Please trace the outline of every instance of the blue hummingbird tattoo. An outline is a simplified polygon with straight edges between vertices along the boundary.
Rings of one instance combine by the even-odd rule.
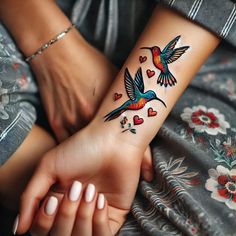
[[[105,121],[109,121],[114,119],[118,117],[124,112],[128,110],[139,110],[143,108],[147,103],[153,100],[157,100],[160,101],[166,108],[166,104],[159,98],[157,96],[155,92],[151,90],[144,92],[144,85],[141,66],[135,75],[135,79],[133,80],[127,68],[125,69],[124,80],[126,92],[129,98],[126,102],[119,107],[109,113],[104,117]]]

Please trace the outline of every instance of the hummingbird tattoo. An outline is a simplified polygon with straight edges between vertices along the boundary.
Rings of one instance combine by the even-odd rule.
[[[146,49],[150,50],[152,54],[152,58],[154,66],[161,71],[161,72],[157,80],[157,84],[164,85],[165,87],[170,86],[174,86],[177,82],[176,78],[173,75],[170,71],[167,65],[177,60],[181,55],[185,53],[185,52],[189,47],[190,46],[185,46],[177,48],[175,48],[176,45],[181,36],[179,35],[169,42],[161,52],[161,50],[158,46],[148,47],[143,47],[140,49]]]
[[[158,98],[155,92],[151,90],[144,92],[144,85],[141,67],[140,67],[136,73],[135,75],[135,79],[133,80],[127,68],[125,69],[124,80],[126,92],[129,98],[126,102],[119,107],[109,113],[104,117],[105,121],[109,121],[114,119],[118,117],[124,112],[128,110],[139,110],[143,108],[147,103],[153,100],[157,100],[160,101],[166,108],[166,104],[162,100]]]

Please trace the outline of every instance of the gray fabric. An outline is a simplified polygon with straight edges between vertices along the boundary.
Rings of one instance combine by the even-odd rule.
[[[125,0],[103,0],[91,1],[80,0],[75,2],[71,17],[73,23],[77,25],[79,31],[86,39],[88,41],[99,49],[118,66],[121,66],[124,61],[133,47],[135,42],[148,20],[157,2],[153,1],[139,0],[140,1],[132,0],[127,1]],[[62,2],[65,0],[57,0]]]
[[[1,24],[0,27],[0,165],[2,165],[16,150],[24,140],[36,119],[36,110],[32,104],[38,99],[35,96],[37,89],[30,71],[28,64],[24,62],[20,53],[17,49],[9,34],[7,32]]]
[[[159,0],[163,3],[176,10],[180,12],[187,17],[205,27],[230,43],[236,47],[236,5],[235,1],[227,0],[187,0],[189,1],[183,0]]]
[[[120,231],[119,236],[130,236],[153,235],[157,236],[172,235],[203,235],[236,236],[236,226],[235,222],[236,214],[236,104],[236,59],[234,51],[218,49],[201,69],[181,98],[174,107],[152,144],[155,178],[153,182],[140,181],[139,190],[136,196],[129,219]],[[197,111],[202,110],[214,114],[219,127],[205,123],[201,126],[198,119],[192,123],[190,119],[186,119],[187,113],[193,117],[193,110]],[[227,189],[230,183],[234,193],[230,195]],[[225,182],[220,181],[220,178],[226,178]],[[214,119],[212,114],[207,114],[213,118],[211,123]],[[199,113],[199,117],[206,115]],[[221,197],[218,191],[223,192]]]
[[[130,52],[128,49],[130,49],[134,46],[135,40],[139,35],[146,23],[157,3],[162,3],[181,13],[191,20],[192,20],[201,25],[236,47],[236,5],[233,1],[227,0],[152,0],[146,1],[148,0],[119,0],[118,6],[116,0],[103,0],[91,1],[77,0],[74,7],[72,21],[78,25],[79,30],[86,38],[90,42],[104,52],[116,64],[121,65],[124,60]],[[98,38],[97,34],[98,30],[100,33]],[[111,28],[113,31],[109,32]],[[59,0],[62,2],[65,0]]]

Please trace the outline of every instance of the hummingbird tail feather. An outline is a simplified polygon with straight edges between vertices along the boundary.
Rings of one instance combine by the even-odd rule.
[[[169,70],[166,73],[162,72],[160,74],[157,80],[157,84],[160,84],[162,86],[163,84],[166,88],[169,84],[169,86],[174,86],[177,82],[177,81],[174,76],[173,76]]]
[[[105,121],[109,121],[114,119],[120,116],[125,110],[126,109],[117,109],[113,110],[113,111],[109,113],[104,117]]]

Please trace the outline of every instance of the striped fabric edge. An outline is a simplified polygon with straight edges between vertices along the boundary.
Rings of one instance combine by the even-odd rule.
[[[233,7],[231,12],[222,30],[220,34],[221,37],[226,38],[236,19],[236,4],[233,4]]]
[[[181,13],[188,18],[203,26],[205,28],[214,33],[231,44],[236,47],[236,5],[235,1],[228,0],[224,0],[224,4],[222,4],[222,0],[188,0],[188,3],[184,0],[155,0],[159,3],[161,3]],[[205,20],[210,18],[207,14],[207,12],[211,12],[212,4],[217,10],[217,14],[210,16],[212,20]],[[221,15],[225,16],[226,13],[228,15],[225,17],[220,17]],[[206,4],[210,3],[209,4],[209,9],[207,4],[207,10],[206,8]]]

